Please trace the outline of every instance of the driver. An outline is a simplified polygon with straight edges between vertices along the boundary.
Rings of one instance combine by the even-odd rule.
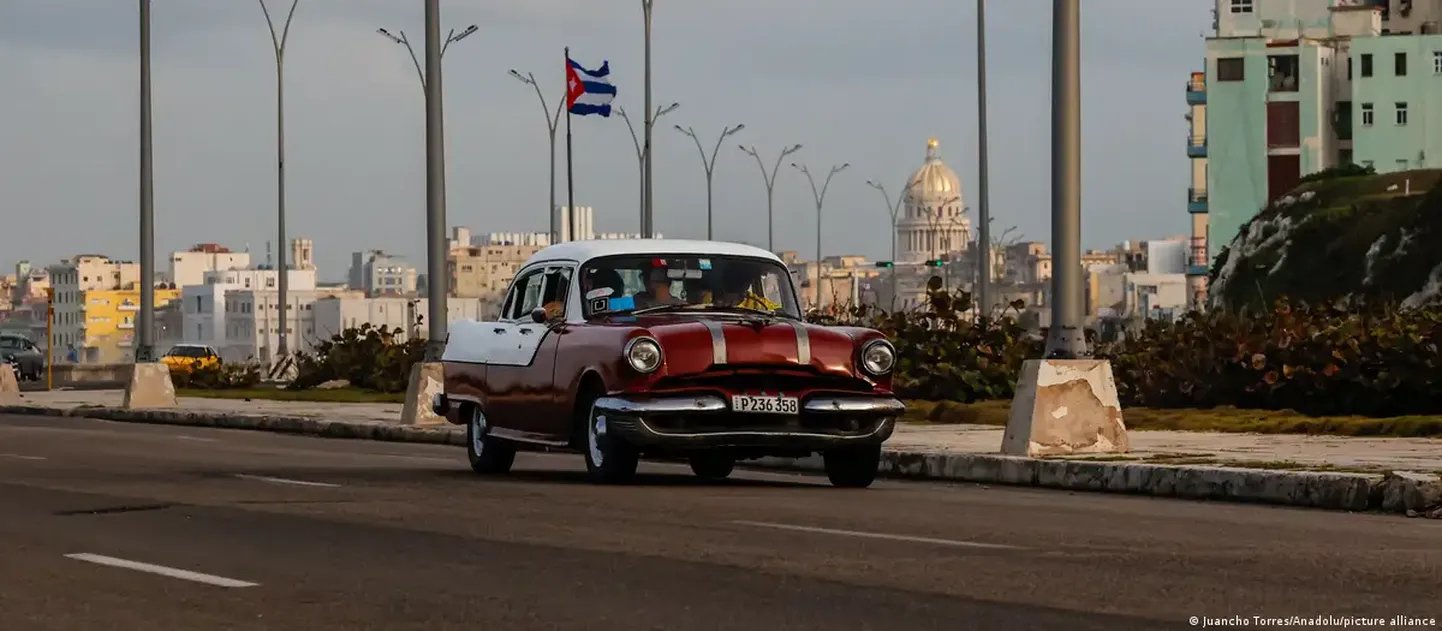
[[[647,289],[635,296],[637,307],[646,307],[666,305],[679,305],[685,303],[671,293],[672,282],[667,273],[668,269],[663,266],[654,266],[648,271],[646,279]]]

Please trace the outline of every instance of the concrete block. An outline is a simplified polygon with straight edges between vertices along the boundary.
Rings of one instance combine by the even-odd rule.
[[[13,367],[8,363],[0,363],[0,405],[20,405],[21,399],[19,385]]]
[[[1024,363],[1001,447],[1001,453],[1009,456],[1038,457],[1079,454],[1124,453],[1129,450],[1129,442],[1110,364],[1107,360],[1029,360]]]
[[[433,425],[447,422],[445,418],[434,413],[432,406],[433,397],[444,392],[444,375],[443,364],[439,362],[419,362],[412,366],[404,402],[401,423],[405,425]]]
[[[173,408],[178,405],[175,389],[168,366],[158,362],[139,362],[132,365],[124,395],[122,407],[128,409]]]
[[[1380,487],[1381,499],[1381,509],[1386,512],[1425,512],[1442,508],[1442,478],[1435,474],[1404,471],[1396,471],[1386,475]]]

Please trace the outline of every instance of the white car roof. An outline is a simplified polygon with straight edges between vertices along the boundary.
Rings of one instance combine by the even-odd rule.
[[[573,261],[584,263],[594,258],[617,255],[698,255],[737,256],[759,258],[784,263],[777,255],[764,249],[744,244],[717,241],[666,239],[610,239],[604,240],[587,240],[562,243],[544,248],[528,259],[525,266],[544,261]]]

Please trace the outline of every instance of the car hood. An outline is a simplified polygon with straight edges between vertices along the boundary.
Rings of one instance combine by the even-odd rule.
[[[787,319],[747,320],[723,317],[697,317],[684,319],[676,318],[638,323],[659,341],[665,355],[666,372],[671,375],[698,372],[725,365],[764,366],[806,365],[823,372],[855,376],[855,356],[856,341],[851,330],[827,328]]]

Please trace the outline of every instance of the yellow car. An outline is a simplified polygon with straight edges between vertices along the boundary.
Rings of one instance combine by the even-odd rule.
[[[221,358],[213,347],[207,345],[189,344],[178,344],[173,346],[159,359],[173,371],[187,372],[199,369],[209,369],[217,367],[221,364]]]

